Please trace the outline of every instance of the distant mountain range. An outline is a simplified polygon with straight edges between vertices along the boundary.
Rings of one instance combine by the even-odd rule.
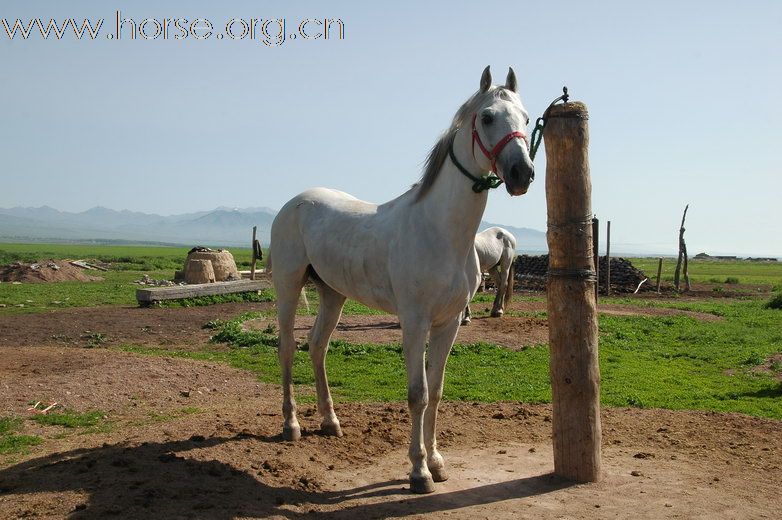
[[[34,208],[26,207],[0,208],[0,241],[69,242],[93,241],[119,243],[144,243],[250,247],[252,227],[258,225],[258,239],[265,245],[269,244],[271,224],[277,212],[269,208],[234,208],[220,207],[213,210],[168,216],[135,212],[126,210],[118,211],[98,206],[79,213],[63,212],[47,206]],[[515,235],[520,250],[538,252],[547,250],[545,233],[532,229],[515,227],[481,221],[480,230],[497,225],[505,228]]]

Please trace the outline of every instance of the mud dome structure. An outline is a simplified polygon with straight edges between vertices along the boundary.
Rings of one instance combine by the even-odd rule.
[[[515,272],[516,288],[538,291],[545,291],[549,261],[548,255],[533,256],[527,255],[519,255],[515,263]],[[629,260],[620,257],[611,259],[611,291],[617,293],[632,293],[647,276],[640,270],[633,266]],[[606,271],[606,257],[601,257],[599,263],[599,279],[600,287],[604,287]],[[654,290],[656,285],[648,281],[641,286],[640,291]]]
[[[226,250],[215,250],[203,247],[195,247],[189,251],[185,266],[183,276],[185,282],[189,284],[195,284],[216,282],[234,280],[240,280],[241,276],[238,270],[232,254]]]

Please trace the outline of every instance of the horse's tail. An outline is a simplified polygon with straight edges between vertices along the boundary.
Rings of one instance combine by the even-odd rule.
[[[515,259],[511,263],[508,274],[508,276],[504,298],[504,307],[507,308],[510,304],[514,289]]]

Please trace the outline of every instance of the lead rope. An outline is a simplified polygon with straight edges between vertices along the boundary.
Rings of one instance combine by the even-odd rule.
[[[537,151],[542,141],[547,118],[552,107],[559,102],[567,103],[569,98],[568,90],[565,85],[563,88],[563,94],[551,102],[541,117],[537,118],[535,126],[533,130],[531,138],[530,158],[533,162],[537,152]]]

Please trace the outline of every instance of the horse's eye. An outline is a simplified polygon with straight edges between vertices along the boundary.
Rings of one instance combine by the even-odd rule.
[[[481,115],[481,121],[483,125],[488,125],[492,124],[493,120],[493,116],[490,114],[486,113]]]

